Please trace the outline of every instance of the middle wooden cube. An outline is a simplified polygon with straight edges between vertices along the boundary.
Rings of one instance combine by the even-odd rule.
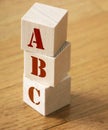
[[[35,80],[40,83],[46,85],[52,86],[53,87],[57,85],[63,78],[67,74],[70,68],[70,43],[66,42],[64,44],[59,50],[55,56],[56,57],[51,57],[39,54],[40,53],[34,53],[26,51],[24,53],[24,72],[25,76],[31,79]]]

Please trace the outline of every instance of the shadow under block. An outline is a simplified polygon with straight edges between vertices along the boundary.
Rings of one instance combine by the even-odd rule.
[[[45,85],[51,86],[54,87],[66,76],[70,68],[70,52],[71,46],[70,48],[70,43],[66,42],[65,42],[63,46],[59,50],[55,57],[51,57],[39,54],[40,53],[34,53],[26,51],[24,51],[24,72],[25,76],[33,80],[37,80],[36,81]]]
[[[67,36],[67,10],[55,7],[50,6],[43,4],[38,3],[34,4],[22,18],[21,21],[21,47],[23,50],[27,50],[33,52],[39,53],[42,54],[49,56],[54,56],[57,51],[62,45],[66,40]],[[32,48],[31,46],[27,46],[31,43],[32,43]],[[39,44],[39,46],[41,40],[41,47],[38,47]],[[35,30],[34,32],[34,29],[38,29],[40,30]]]
[[[70,92],[71,82],[71,78],[68,76],[67,76],[56,86],[58,87],[52,87],[46,86],[37,82],[37,81],[32,80],[28,79],[30,78],[24,77],[23,82],[24,83],[23,88],[23,99],[25,103],[26,103],[34,109],[36,110],[43,115],[44,115],[44,116],[49,114],[69,104],[70,104]]]

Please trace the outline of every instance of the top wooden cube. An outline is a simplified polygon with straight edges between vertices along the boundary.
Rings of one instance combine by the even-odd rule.
[[[59,49],[65,41],[67,36],[67,14],[68,14],[67,10],[55,7],[50,6],[43,4],[38,3],[34,4],[22,18],[21,21],[21,48],[25,50],[32,51],[30,52],[35,52],[49,56],[54,56]]]

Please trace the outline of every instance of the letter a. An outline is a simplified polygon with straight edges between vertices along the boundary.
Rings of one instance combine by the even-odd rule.
[[[31,73],[35,75],[38,75],[40,77],[45,77],[46,75],[46,73],[44,69],[42,69],[46,67],[46,63],[41,59],[39,59],[35,57],[31,56],[32,58],[32,72]],[[38,62],[40,61],[40,66],[38,66]],[[40,69],[40,74],[38,74],[38,70]]]
[[[44,49],[43,46],[41,37],[40,32],[40,30],[36,28],[34,28],[34,32],[32,34],[30,42],[28,45],[29,47],[33,47],[33,45],[31,44],[35,43],[36,44],[36,48],[40,49]],[[33,39],[35,36],[35,42]]]

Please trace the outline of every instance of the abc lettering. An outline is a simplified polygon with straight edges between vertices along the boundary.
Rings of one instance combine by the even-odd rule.
[[[46,65],[45,61],[42,60],[42,59],[32,56],[31,55],[32,61],[32,70],[31,74],[41,77],[45,77],[46,76],[46,72],[45,69]],[[41,37],[40,30],[36,28],[34,28],[30,41],[28,45],[28,47],[33,47],[33,44],[37,45],[36,46],[36,48],[41,49],[43,49],[44,51],[44,49]],[[28,91],[28,94],[31,101],[37,105],[41,104],[40,103],[40,101],[36,101],[38,100],[34,98],[36,97],[35,94],[37,94],[40,98],[40,90],[37,89],[33,87],[30,87]]]

